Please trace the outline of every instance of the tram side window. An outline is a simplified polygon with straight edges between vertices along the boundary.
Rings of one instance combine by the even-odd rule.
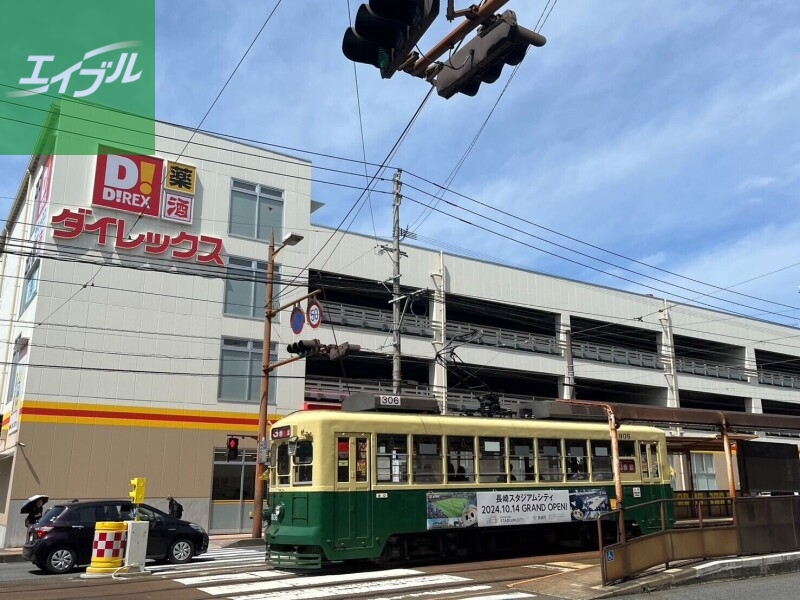
[[[419,436],[415,435],[413,438],[413,445],[414,461],[413,465],[414,473],[414,481],[421,483],[442,483],[442,441],[440,437],[436,436]]]
[[[369,477],[368,476],[368,442],[366,438],[356,438],[356,482],[367,482]]]
[[[557,439],[538,439],[538,454],[540,481],[561,481],[563,478],[563,459],[561,447],[561,440]]]
[[[592,479],[595,481],[605,481],[613,479],[612,453],[611,448],[611,442],[606,440],[590,440],[592,468]]]
[[[517,479],[531,481],[535,481],[535,463],[534,458],[533,443],[531,439],[517,438],[512,438],[509,440],[510,452],[510,466],[512,469],[512,477],[515,473]]]
[[[376,458],[377,478],[378,483],[408,483],[408,440],[406,435],[377,434],[377,454]]]
[[[479,468],[480,474],[479,479],[481,483],[496,482],[506,483],[507,479],[505,463],[505,442],[504,438],[489,437],[481,437],[479,440]],[[516,479],[512,472],[511,478],[512,482]]]
[[[452,481],[467,482],[475,482],[475,463],[474,438],[465,436],[447,436],[447,445],[448,449],[447,458],[449,462],[448,469],[453,465],[455,475]]]
[[[345,437],[341,437],[337,439],[337,482],[344,483],[349,482],[349,468],[350,464],[349,451],[349,438]]]
[[[293,458],[294,468],[294,480],[295,484],[310,484],[312,480],[313,444],[309,441],[299,441],[297,445]]]
[[[629,474],[636,473],[636,449],[635,442],[631,441],[618,441],[618,448],[620,460],[620,474]]]
[[[567,459],[568,477],[569,480],[583,480],[588,478],[588,470],[586,444],[586,440],[566,440],[565,442]]]
[[[276,465],[277,477],[277,481],[278,485],[288,485],[290,480],[290,459],[288,449],[288,444],[284,443],[278,446],[277,451],[277,461]]]
[[[640,461],[641,467],[642,477],[646,479],[650,477],[650,473],[647,454],[647,444],[640,444]]]

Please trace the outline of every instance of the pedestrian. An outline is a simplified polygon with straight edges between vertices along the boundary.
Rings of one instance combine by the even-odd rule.
[[[181,519],[183,512],[183,506],[170,495],[168,495],[167,498],[169,502],[169,513],[170,517],[177,519]]]
[[[26,528],[36,524],[41,518],[43,514],[43,507],[45,502],[44,498],[40,497],[30,504],[27,515],[25,519],[25,524]]]

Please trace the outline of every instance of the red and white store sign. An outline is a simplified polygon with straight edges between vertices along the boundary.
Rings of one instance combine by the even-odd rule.
[[[96,169],[94,191],[92,199],[92,205],[158,218],[162,215],[160,210],[163,182],[163,160],[156,157],[132,155],[98,155]]]
[[[72,209],[66,208],[52,218],[51,223],[54,227],[53,235],[55,239],[73,240],[84,234],[96,235],[98,245],[103,246],[111,245],[117,250],[131,251],[142,247],[146,254],[155,255],[169,254],[174,259],[188,261],[193,260],[199,263],[225,266],[221,255],[223,248],[223,239],[211,236],[199,235],[183,231],[172,234],[149,232],[134,234],[129,233],[134,220],[129,225],[124,219],[107,216],[95,219],[92,210],[86,208]]]

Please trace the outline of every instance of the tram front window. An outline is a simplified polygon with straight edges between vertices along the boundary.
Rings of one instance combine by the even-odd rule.
[[[277,446],[276,459],[276,477],[278,485],[288,485],[290,482],[290,459],[288,445],[287,443],[282,443]]]

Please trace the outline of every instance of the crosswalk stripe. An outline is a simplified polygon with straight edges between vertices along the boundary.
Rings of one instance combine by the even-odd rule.
[[[400,589],[425,587],[470,581],[466,578],[452,575],[432,575],[408,578],[371,581],[302,589],[290,589],[284,588],[280,591],[266,593],[229,596],[229,600],[313,600],[319,598],[357,594],[362,595],[380,593]]]
[[[437,590],[430,590],[422,592],[415,592],[392,596],[379,597],[370,600],[401,600],[415,598],[421,598],[449,594],[458,594],[472,592],[476,592],[491,589],[491,585],[474,585],[455,588],[449,588]]]
[[[522,592],[508,592],[510,593],[491,594],[493,595],[474,596],[465,598],[461,598],[460,600],[511,600],[536,597],[536,595]]]
[[[360,573],[349,573],[333,575],[323,575],[297,578],[276,582],[271,581],[263,582],[254,582],[208,588],[200,588],[201,591],[214,595],[233,594],[237,593],[266,591],[294,587],[309,587],[323,585],[380,579],[387,579],[424,574],[419,571],[407,569],[393,569],[389,570]]]
[[[270,570],[268,571],[255,571],[239,573],[230,573],[182,578],[177,578],[173,581],[187,585],[198,585],[228,581],[242,581],[263,579],[267,579],[275,577],[290,576],[294,574],[278,571]]]

